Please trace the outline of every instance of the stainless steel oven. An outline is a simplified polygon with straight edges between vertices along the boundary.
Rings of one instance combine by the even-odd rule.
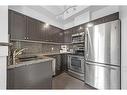
[[[68,55],[68,68],[69,74],[71,74],[73,76],[82,80],[84,80],[84,56],[72,55]]]

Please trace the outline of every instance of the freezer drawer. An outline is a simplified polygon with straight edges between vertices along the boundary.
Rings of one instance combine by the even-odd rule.
[[[89,84],[89,85],[98,89],[120,89],[120,67],[105,65],[94,63],[86,62],[85,67],[85,72],[86,74],[85,79],[85,83]]]

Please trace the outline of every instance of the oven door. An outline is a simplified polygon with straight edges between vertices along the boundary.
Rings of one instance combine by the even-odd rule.
[[[73,70],[74,71],[81,73],[84,73],[84,59],[80,56],[78,56],[70,55],[69,62],[69,69]]]

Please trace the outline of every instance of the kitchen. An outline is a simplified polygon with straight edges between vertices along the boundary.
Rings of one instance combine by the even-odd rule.
[[[98,89],[118,89],[116,90],[122,89],[121,83],[123,83],[121,75],[121,32],[122,8],[119,6],[8,6],[8,24],[9,44],[7,44],[9,48],[8,52],[7,73],[7,89],[82,89],[86,90],[91,89],[93,90]],[[56,23],[52,19],[55,17]],[[2,45],[6,46],[3,42]],[[64,29],[63,27],[62,23],[64,25]]]

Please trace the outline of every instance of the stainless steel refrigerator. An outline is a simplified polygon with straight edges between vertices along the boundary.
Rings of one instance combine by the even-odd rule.
[[[113,21],[97,25],[91,26],[93,27],[88,27],[86,28],[85,37],[85,83],[88,84],[93,87],[99,89],[120,89],[120,53],[120,21],[118,20],[114,20],[116,21]]]

